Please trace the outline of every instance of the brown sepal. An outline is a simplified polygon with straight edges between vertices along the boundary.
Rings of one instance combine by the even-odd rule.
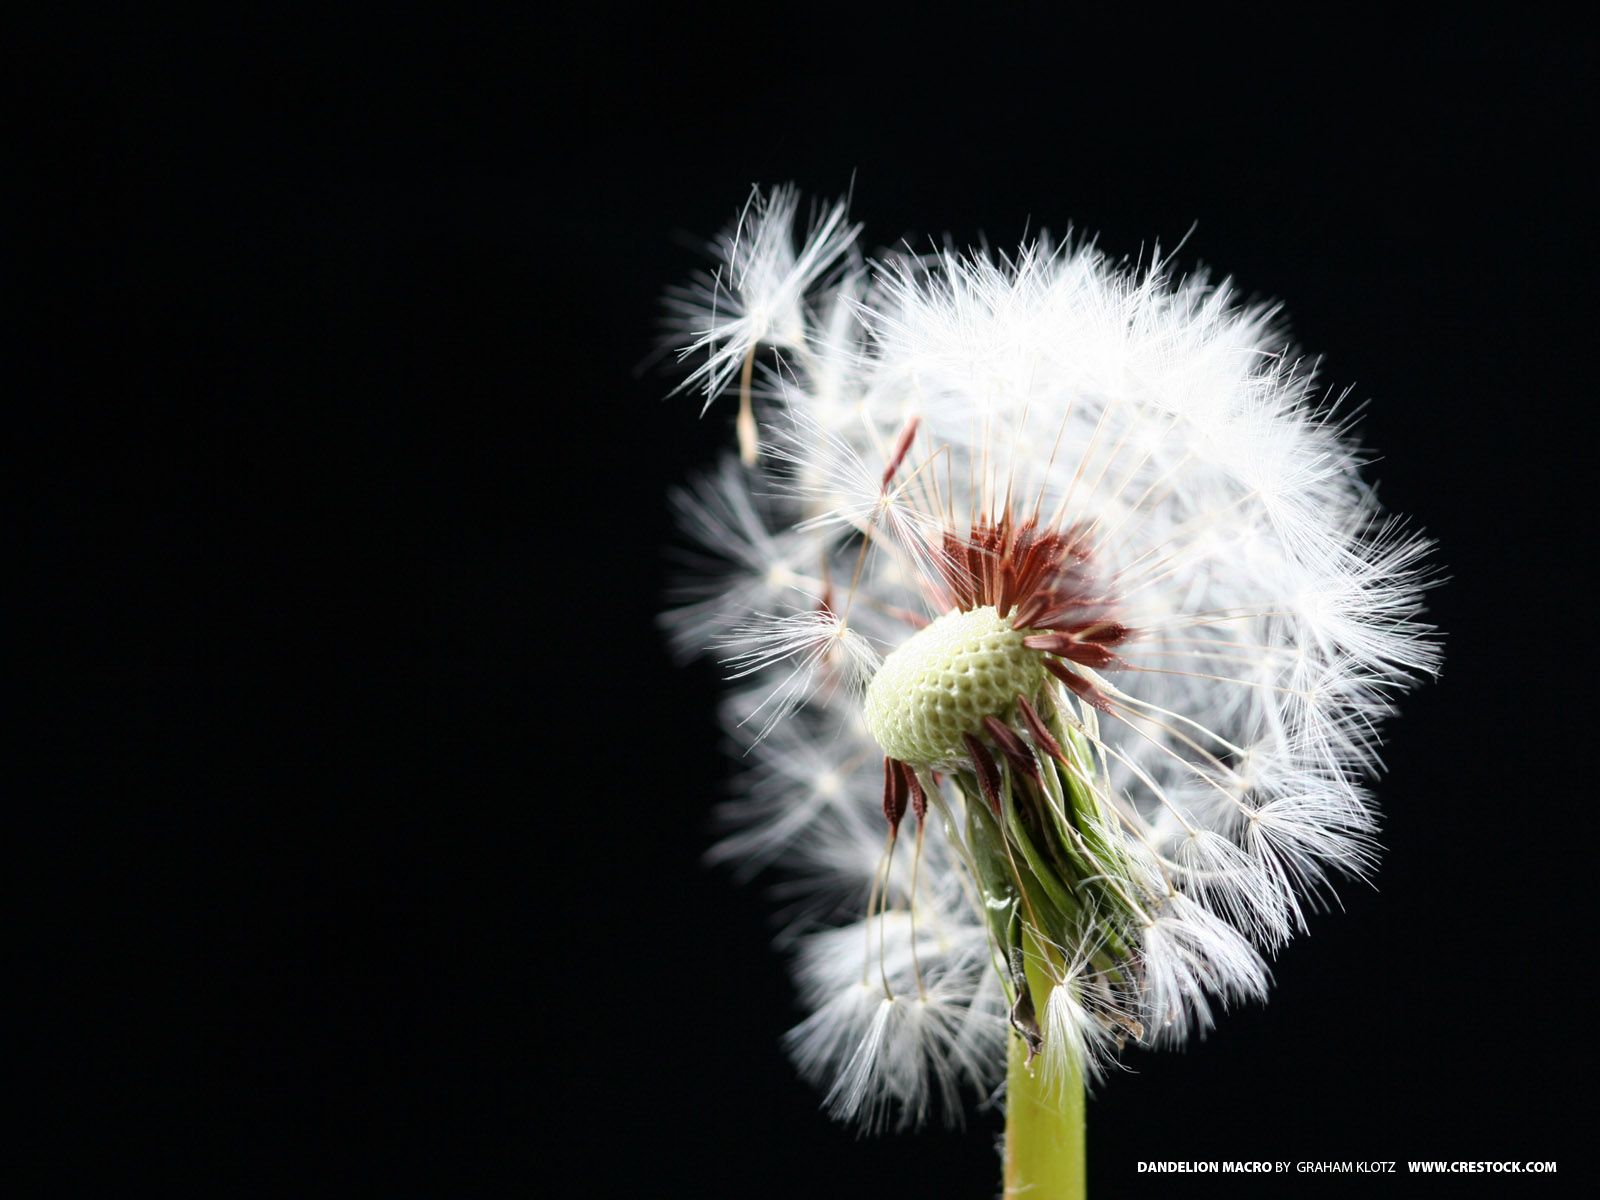
[[[927,805],[927,799],[915,769],[908,764],[900,763],[898,765],[902,773],[909,796],[911,810],[920,824],[924,821]]]
[[[996,816],[1000,816],[1001,808],[1000,786],[1001,780],[999,768],[991,753],[979,740],[970,734],[963,734],[963,739],[971,755],[980,786]]]
[[[1038,712],[1025,696],[1018,694],[1017,701],[1019,710],[1036,744],[1046,753],[1059,762],[1066,763],[1067,759],[1063,749],[1045,724]]]
[[[1048,658],[1043,661],[1046,669],[1063,683],[1074,693],[1098,709],[1109,714],[1112,710],[1109,699],[1088,681],[1059,662]]]
[[[1040,777],[1038,764],[1029,748],[1017,734],[996,717],[991,715],[984,718],[984,725],[990,736],[1017,772],[1038,781]]]
[[[885,756],[884,763],[884,782],[883,811],[892,832],[897,833],[907,807],[907,794],[904,777],[901,769],[903,764]]]

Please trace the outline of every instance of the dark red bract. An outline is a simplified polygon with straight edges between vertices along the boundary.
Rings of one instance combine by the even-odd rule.
[[[1041,526],[1033,516],[1017,522],[1008,510],[998,522],[985,516],[975,519],[967,536],[946,531],[938,566],[948,606],[966,610],[990,604],[1017,629],[1052,634],[1049,643],[1029,641],[1030,646],[1098,668],[1114,665],[1115,657],[1109,649],[1127,639],[1130,631],[1109,617],[1114,602],[1094,572],[1087,537],[1079,526],[1063,530]]]

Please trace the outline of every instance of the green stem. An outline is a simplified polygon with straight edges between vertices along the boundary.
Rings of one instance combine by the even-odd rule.
[[[1004,1196],[1043,1200],[1083,1200],[1086,1194],[1085,1103],[1083,1081],[1075,1065],[1069,1066],[1070,1076],[1047,1089],[1039,1061],[1029,1063],[1025,1041],[1013,1031],[1009,1037],[1004,1172]],[[1025,968],[1038,1013],[1043,1017],[1051,983],[1040,965],[1032,933],[1024,930]]]
[[[1045,1095],[1037,1066],[1028,1066],[1026,1044],[1013,1032],[1010,1036],[1004,1169],[1005,1196],[1045,1200],[1082,1200],[1086,1196],[1084,1098],[1081,1080],[1074,1078],[1067,1087],[1065,1096]]]

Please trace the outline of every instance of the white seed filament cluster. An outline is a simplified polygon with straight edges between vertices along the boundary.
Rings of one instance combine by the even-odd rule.
[[[1035,696],[1046,680],[1041,654],[1022,645],[1024,636],[990,605],[971,610],[948,612],[909,638],[886,658],[867,688],[864,714],[871,734],[888,757],[919,767],[937,767],[970,757],[962,735],[982,736],[985,716],[1008,717],[1014,710],[1017,695]]]
[[[1420,601],[1434,570],[1426,540],[1379,508],[1339,394],[1289,341],[1275,307],[1159,253],[1123,260],[1084,240],[868,256],[842,202],[803,216],[798,192],[755,192],[715,248],[715,261],[668,301],[697,407],[738,396],[740,448],[674,498],[696,564],[667,623],[675,649],[719,658],[733,686],[720,714],[741,764],[715,860],[783,880],[785,931],[807,1017],[787,1038],[795,1062],[833,1114],[871,1129],[960,1116],[964,1088],[991,1104],[1007,1073],[1009,1041],[1023,1034],[1049,1102],[1102,1072],[1125,1038],[1158,1047],[1206,1033],[1224,1007],[1267,996],[1268,963],[1343,875],[1368,876],[1376,857],[1369,779],[1396,692],[1437,668],[1438,648]],[[1020,609],[973,608],[993,592],[1004,564]],[[914,849],[885,830],[901,803],[916,820]],[[1015,1007],[1019,953],[1033,1009]],[[938,621],[899,620],[923,601]]]

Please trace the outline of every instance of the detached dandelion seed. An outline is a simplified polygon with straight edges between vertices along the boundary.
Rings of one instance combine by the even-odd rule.
[[[1128,1043],[1168,1047],[1207,1030],[1230,1004],[1267,997],[1267,964],[1339,878],[1369,874],[1377,856],[1369,785],[1394,695],[1437,668],[1437,638],[1421,617],[1429,543],[1379,510],[1345,420],[1286,342],[1272,307],[1240,303],[1228,281],[1170,274],[1168,261],[1118,264],[1090,245],[1038,238],[1008,257],[946,251],[862,256],[840,204],[799,228],[796,192],[756,193],[717,249],[717,267],[671,300],[692,387],[710,404],[737,389],[739,452],[677,498],[696,556],[667,623],[675,648],[719,657],[732,687],[723,718],[745,764],[714,857],[741,872],[777,871],[801,996],[813,1013],[787,1036],[795,1062],[834,1116],[872,1128],[961,1120],[966,1103],[1005,1092],[1007,1194],[1082,1195],[1084,1081],[1100,1079]]]

